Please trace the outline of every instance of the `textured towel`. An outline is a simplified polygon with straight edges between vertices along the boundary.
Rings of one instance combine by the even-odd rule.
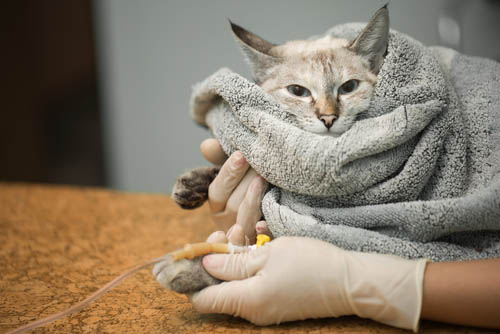
[[[274,236],[292,235],[319,238],[346,249],[399,255],[408,258],[426,257],[435,261],[495,257],[500,255],[500,64],[490,60],[462,55],[452,50],[438,47],[426,47],[417,41],[397,31],[391,31],[387,56],[378,76],[375,92],[368,111],[347,131],[336,139],[300,130],[289,115],[259,87],[227,69],[222,69],[193,88],[191,115],[198,123],[209,127],[228,155],[237,149],[242,151],[252,167],[274,186],[264,197],[262,207],[265,218]],[[353,40],[365,25],[347,24],[335,27],[326,33]]]

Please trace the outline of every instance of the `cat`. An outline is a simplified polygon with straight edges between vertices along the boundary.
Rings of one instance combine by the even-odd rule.
[[[352,41],[327,35],[316,39],[291,41],[276,46],[230,21],[231,30],[251,67],[255,83],[276,100],[286,112],[290,114],[299,128],[317,134],[337,137],[349,130],[360,114],[368,109],[380,69],[386,56],[389,36],[389,19],[387,4],[377,11],[357,37]],[[193,209],[200,206],[208,197],[208,187],[219,171],[219,167],[202,167],[190,171],[178,177],[171,196],[182,208]]]

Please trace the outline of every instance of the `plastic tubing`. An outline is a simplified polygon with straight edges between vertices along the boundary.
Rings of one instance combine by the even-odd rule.
[[[170,261],[174,262],[181,259],[190,259],[212,253],[228,253],[239,252],[249,248],[245,247],[238,247],[223,243],[214,243],[200,242],[202,243],[187,244],[181,249],[172,252],[161,257],[155,258],[140,264],[124,272],[88,297],[72,306],[60,312],[38,320],[29,323],[7,332],[9,334],[22,333],[47,324],[62,318],[70,314],[81,310],[127,278],[138,271],[146,268],[151,265],[164,261]]]

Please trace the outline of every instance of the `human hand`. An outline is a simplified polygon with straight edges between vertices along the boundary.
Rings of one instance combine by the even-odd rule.
[[[201,152],[207,160],[217,165],[223,164],[217,176],[209,186],[208,197],[209,204],[213,219],[216,224],[218,230],[227,231],[227,241],[237,245],[248,243],[255,243],[256,232],[271,235],[264,221],[260,221],[262,214],[260,205],[268,183],[251,168],[241,152],[237,151],[227,158],[216,139],[208,139],[201,143]]]
[[[204,256],[203,265],[209,274],[226,282],[205,288],[190,297],[195,309],[202,313],[224,313],[242,317],[258,325],[278,324],[282,322],[311,318],[334,317],[353,314],[398,327],[417,330],[422,298],[422,284],[426,260],[411,261],[392,256],[346,251],[327,243],[315,239],[292,237],[285,237],[276,239],[262,247],[250,252],[227,255],[217,254]]]

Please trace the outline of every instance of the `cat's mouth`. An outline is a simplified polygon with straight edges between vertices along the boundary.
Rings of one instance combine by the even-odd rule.
[[[349,127],[346,128],[345,124],[334,124],[330,127],[326,127],[323,123],[323,122],[318,121],[316,122],[310,123],[303,127],[303,130],[317,134],[325,136],[335,137],[339,137],[349,129]],[[338,120],[336,121],[340,121],[342,120]]]
[[[327,130],[323,135],[334,137],[338,137],[342,135],[345,131],[339,132],[335,131],[331,129],[327,129]]]

